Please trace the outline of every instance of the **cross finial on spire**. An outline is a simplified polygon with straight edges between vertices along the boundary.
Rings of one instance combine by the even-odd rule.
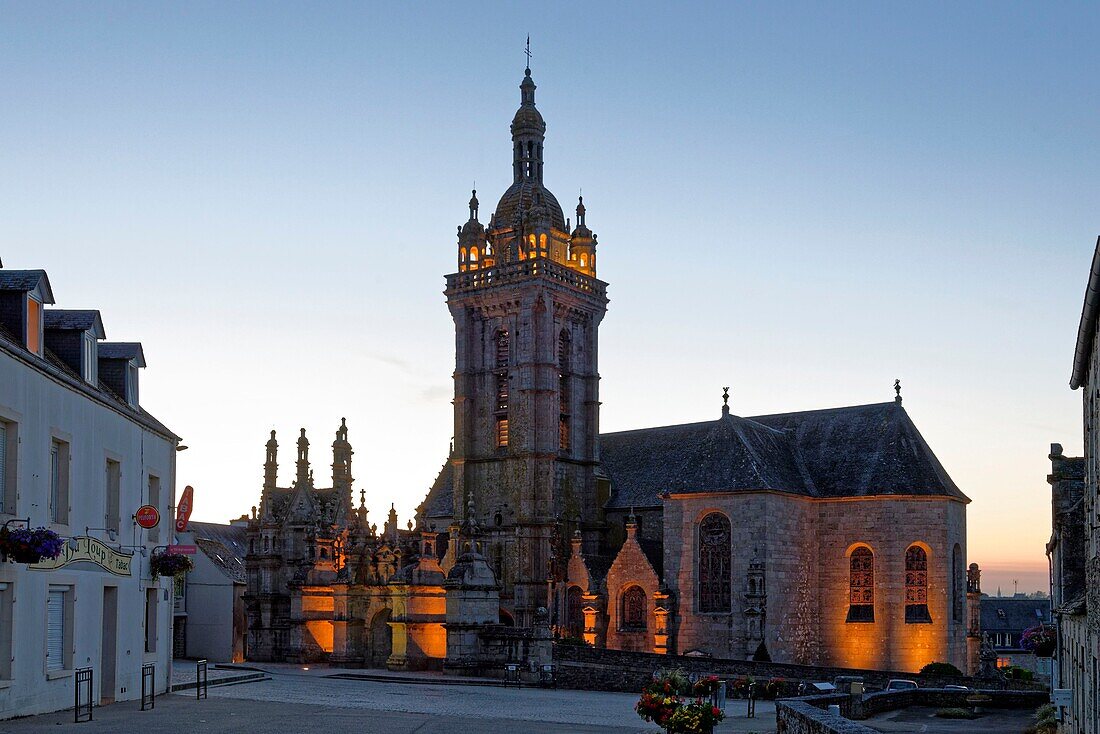
[[[731,389],[727,386],[723,388],[723,401],[722,412],[723,416],[729,415],[729,396],[730,398],[729,389]]]
[[[529,77],[531,73],[530,66],[531,55],[530,48],[530,35],[528,34],[526,42],[525,53],[526,59],[526,63],[525,74]]]
[[[901,383],[900,379],[895,379],[894,386],[893,386],[896,394],[895,401],[900,404],[902,402],[901,391]]]

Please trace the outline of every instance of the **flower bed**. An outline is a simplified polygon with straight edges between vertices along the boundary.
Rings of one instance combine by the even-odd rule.
[[[17,563],[24,563],[29,564],[36,563],[44,559],[56,559],[61,553],[65,542],[53,531],[42,527],[33,529],[27,528],[17,528],[13,530],[5,527],[0,529],[0,559]]]
[[[711,703],[710,698],[717,693],[720,683],[716,675],[702,678],[692,684],[681,670],[658,672],[642,692],[635,709],[639,716],[648,722],[653,722],[670,734],[711,734],[714,725],[724,718],[723,712]]]
[[[153,580],[160,576],[173,577],[180,576],[192,570],[194,565],[192,560],[189,556],[182,554],[159,553],[151,557],[150,566]]]

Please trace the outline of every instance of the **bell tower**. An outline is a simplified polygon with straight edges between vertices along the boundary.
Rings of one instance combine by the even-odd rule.
[[[548,605],[547,581],[569,557],[568,539],[579,529],[587,549],[596,550],[604,501],[597,488],[599,413],[598,328],[607,308],[606,284],[595,277],[595,237],[584,223],[584,204],[578,206],[578,228],[571,234],[558,201],[543,183],[545,123],[535,104],[535,85],[528,67],[520,86],[521,103],[512,121],[513,182],[500,199],[486,228],[479,223],[476,193],[470,204],[470,219],[459,228],[458,272],[447,276],[446,298],[456,329],[453,474],[455,522],[474,521],[482,534],[484,553],[502,584],[501,605],[519,626],[532,626],[537,608]]]

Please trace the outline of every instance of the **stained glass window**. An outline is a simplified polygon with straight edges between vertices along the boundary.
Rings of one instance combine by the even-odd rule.
[[[704,517],[699,527],[700,556],[699,573],[699,587],[700,611],[706,613],[720,613],[729,612],[731,607],[731,527],[728,518],[721,513],[713,512]]]
[[[622,628],[629,630],[644,630],[646,626],[646,609],[647,601],[645,591],[640,586],[630,586],[622,596]]]
[[[920,623],[931,622],[928,606],[928,569],[927,554],[923,548],[914,545],[907,549],[905,556],[905,589],[906,623]]]
[[[850,603],[847,621],[854,622],[874,621],[874,556],[871,550],[865,546],[854,548],[850,557]]]

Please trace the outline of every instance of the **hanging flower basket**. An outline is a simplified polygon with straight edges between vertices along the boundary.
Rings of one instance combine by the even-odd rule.
[[[1054,654],[1057,643],[1055,629],[1051,626],[1040,623],[1024,631],[1021,636],[1020,643],[1021,648],[1032,652],[1038,657],[1050,657]]]
[[[188,555],[180,554],[159,553],[151,556],[150,563],[152,578],[156,579],[161,576],[170,577],[176,577],[181,576],[193,569],[194,565],[192,560]]]
[[[0,559],[16,563],[33,564],[45,559],[55,559],[61,554],[64,543],[58,534],[51,530],[42,527],[33,529],[27,528],[10,529],[6,527],[0,529]]]

